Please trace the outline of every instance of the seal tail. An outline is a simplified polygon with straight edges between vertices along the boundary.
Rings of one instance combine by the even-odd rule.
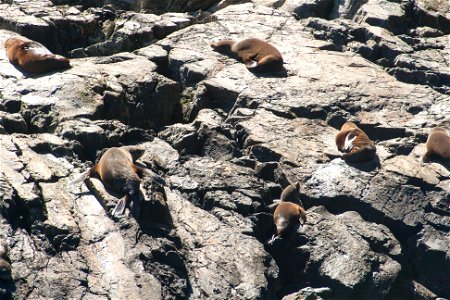
[[[113,211],[112,210],[112,215],[115,217],[119,217],[123,216],[127,202],[128,198],[128,195],[126,195],[120,199],[119,198],[119,202],[116,205]]]

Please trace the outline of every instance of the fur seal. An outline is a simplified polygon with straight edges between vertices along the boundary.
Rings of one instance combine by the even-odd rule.
[[[210,45],[213,50],[241,60],[249,70],[257,72],[277,72],[283,70],[283,59],[279,51],[273,46],[267,42],[256,38],[251,38],[249,39],[245,39],[239,42],[232,40],[223,40]]]
[[[341,156],[345,160],[349,162],[363,162],[371,160],[375,156],[376,152],[376,148],[374,142],[370,140],[366,133],[363,131],[352,122],[347,122],[342,125],[341,130],[337,133],[336,138],[336,143],[338,150],[342,153]]]
[[[158,175],[150,170],[139,167],[133,163],[144,154],[144,148],[137,146],[124,146],[122,147],[113,147],[104,152],[97,164],[82,174],[74,183],[82,181],[88,177],[97,175],[105,186],[111,190],[125,195],[119,201],[113,210],[112,215],[118,217],[123,215],[127,203],[131,200],[136,201],[140,201],[140,179],[144,174],[150,176],[153,181],[161,185],[165,184],[164,180]]]
[[[268,243],[271,244],[278,238],[294,229],[298,228],[298,226],[305,224],[306,220],[306,213],[301,202],[299,192],[300,186],[298,182],[286,187],[283,191],[280,197],[280,200],[277,206],[273,215],[274,223],[276,227],[276,232]]]
[[[12,37],[5,41],[5,48],[7,56],[10,62],[22,70],[31,73],[46,73],[52,71],[69,68],[70,64],[69,59],[62,56],[53,54],[43,45],[37,42],[22,38]]]
[[[446,162],[450,162],[450,136],[444,128],[438,127],[434,127],[430,132],[426,144],[427,151],[423,158],[423,162],[429,162],[433,157],[437,157],[442,159]]]
[[[0,240],[0,279],[3,280],[9,280],[11,277],[11,266],[7,255],[8,253],[8,245],[5,240]]]

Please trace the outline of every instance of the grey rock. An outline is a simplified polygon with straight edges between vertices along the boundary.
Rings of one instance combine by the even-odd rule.
[[[26,133],[28,132],[28,128],[27,124],[21,115],[17,113],[12,114],[8,114],[3,112],[0,112],[0,123],[4,128],[5,132],[12,133],[16,132],[19,133]]]
[[[377,298],[385,296],[401,271],[401,266],[395,259],[401,254],[401,248],[398,242],[385,226],[373,223],[369,225],[355,212],[350,211],[340,215],[334,216],[330,214],[323,208],[318,207],[307,211],[308,223],[302,231],[307,240],[305,245],[300,246],[299,250],[303,253],[309,253],[309,258],[304,273],[306,278],[316,276],[320,274],[326,278],[327,285],[336,293],[350,297]],[[328,232],[323,236],[321,232]]]
[[[322,297],[326,298],[325,299],[330,297],[332,293],[331,289],[327,288],[314,288],[308,287],[300,290],[299,292],[288,295],[282,298],[282,300],[299,300],[303,299],[308,300],[313,300],[317,299],[318,300],[323,299]]]
[[[189,263],[188,268],[189,275],[193,290],[192,298],[205,297],[213,299],[223,299],[231,297],[246,299],[252,299],[262,297],[270,297],[269,282],[277,276],[278,269],[258,241],[251,237],[234,232],[232,228],[221,223],[217,218],[194,206],[176,192],[166,189],[167,200],[168,206],[175,224],[175,228],[184,246]],[[183,223],[189,226],[176,226]]]
[[[448,230],[448,219],[447,222],[447,228],[441,232],[431,226],[427,225],[418,233],[416,237],[411,238],[408,250],[406,251],[411,251],[411,256],[414,262],[414,267],[419,270],[418,282],[437,294],[443,297],[448,297],[449,293],[445,283],[448,281],[448,275],[446,271],[450,267],[448,258],[450,253],[450,248]]]
[[[334,5],[334,1],[324,0],[317,1],[301,0],[286,0],[280,8],[281,9],[293,13],[296,18],[301,19],[312,17],[328,18],[332,10]]]
[[[0,281],[0,298],[87,299],[133,298],[138,299],[180,299],[281,298],[295,291],[302,291],[292,297],[327,297],[346,298],[408,298],[429,299],[447,296],[448,248],[450,172],[443,164],[421,162],[429,128],[449,125],[448,63],[444,58],[448,48],[448,5],[438,1],[392,2],[379,0],[339,2],[331,11],[329,0],[312,2],[268,0],[240,1],[64,1],[34,0],[0,4],[0,238],[8,240],[12,270],[9,282]],[[100,153],[109,147],[140,144],[146,152],[135,164],[163,176],[167,186],[161,187],[142,177],[140,215],[135,214],[133,202],[125,217],[118,219],[108,215],[120,196],[109,193],[96,177],[78,185],[69,184],[92,165]],[[25,76],[8,62],[2,44],[10,36],[18,33],[39,41],[60,54],[72,53],[72,69],[40,76]],[[284,57],[286,73],[254,75],[238,60],[210,50],[209,43],[224,39],[241,39],[250,37],[263,38],[278,48]],[[307,225],[271,246],[266,244],[274,230],[270,206],[286,185],[299,181],[300,197],[307,210]],[[356,122],[377,145],[377,158],[368,164],[351,165],[336,157],[335,134],[345,121]],[[87,54],[109,56],[76,58]],[[328,287],[325,292],[307,287]]]

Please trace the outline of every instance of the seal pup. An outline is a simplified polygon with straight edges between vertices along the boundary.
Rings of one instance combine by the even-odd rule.
[[[352,122],[347,122],[342,125],[341,130],[337,133],[336,138],[336,144],[338,149],[341,153],[341,157],[345,160],[349,162],[363,162],[371,160],[375,156],[376,152],[376,148],[374,142],[370,140],[366,133],[363,131]]]
[[[283,59],[279,51],[273,46],[267,42],[256,38],[250,38],[237,42],[233,40],[223,40],[215,43],[211,43],[210,45],[214,51],[225,54],[232,57],[240,59],[249,70],[256,72],[277,72],[283,70]]]
[[[51,52],[43,45],[37,42],[22,38],[12,37],[5,41],[5,48],[7,56],[10,62],[11,63],[26,72],[39,74],[57,70],[65,69],[70,67],[69,59],[60,55],[56,55]]]
[[[8,245],[6,241],[4,240],[0,240],[0,279],[3,280],[9,280],[11,277],[11,266],[8,257]]]
[[[431,130],[427,139],[426,145],[427,151],[422,160],[424,162],[429,162],[433,157],[437,157],[442,159],[449,164],[450,160],[450,137],[446,130],[440,127],[436,127]]]
[[[300,186],[298,182],[286,187],[283,191],[280,197],[280,200],[277,206],[273,215],[274,223],[276,227],[276,233],[274,234],[268,244],[273,244],[273,242],[281,236],[287,233],[301,225],[306,224],[306,213],[301,202],[299,192]]]
[[[126,205],[130,200],[135,201],[140,201],[140,179],[144,174],[150,176],[153,181],[161,185],[165,184],[164,180],[158,175],[152,171],[137,166],[133,163],[144,154],[144,148],[137,146],[124,146],[122,147],[114,147],[107,150],[100,158],[97,164],[96,164],[85,172],[77,179],[72,182],[75,183],[80,182],[89,177],[97,175],[105,186],[111,190],[125,195],[121,198],[113,210],[112,215],[118,217],[123,215]]]

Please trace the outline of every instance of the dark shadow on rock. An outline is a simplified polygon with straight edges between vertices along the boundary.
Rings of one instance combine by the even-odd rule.
[[[441,165],[447,169],[449,172],[450,170],[450,160],[446,160],[442,158],[435,155],[431,155],[428,161],[423,162],[424,164],[431,163],[436,163]]]
[[[0,299],[5,300],[11,300],[15,299],[13,296],[13,295],[16,290],[16,286],[13,280],[11,279],[8,280],[0,279]]]
[[[370,172],[381,167],[380,159],[379,159],[378,155],[374,155],[376,156],[372,160],[365,162],[350,162],[346,160],[346,162],[348,165],[365,172]]]
[[[262,212],[252,215],[250,218],[254,224],[253,229],[253,236],[257,239],[263,244],[266,245],[271,238],[276,228],[273,222],[273,212],[268,213],[266,212]]]
[[[145,180],[143,184],[145,190],[147,191],[146,196],[149,200],[140,202],[140,215],[137,219],[140,229],[140,235],[145,235],[162,241],[162,247],[155,249],[154,247],[149,253],[141,253],[139,258],[143,263],[146,271],[156,277],[161,284],[162,291],[168,299],[187,299],[192,293],[192,288],[190,283],[187,269],[185,263],[186,259],[184,258],[181,250],[182,244],[178,237],[173,231],[173,222],[166,202],[167,198],[163,186],[157,186],[149,187]]]
[[[266,243],[264,244],[266,252],[269,252],[276,262],[280,271],[280,275],[281,288],[276,291],[277,297],[281,299],[284,296],[296,292],[300,289],[308,286],[309,282],[306,278],[302,278],[306,265],[309,260],[309,253],[305,251],[300,247],[308,241],[297,231],[291,232],[283,237],[274,240],[273,244]]]
[[[280,71],[272,72],[262,72],[257,70],[249,69],[247,69],[257,77],[262,78],[281,78],[288,77],[288,72],[283,66],[282,69]]]
[[[140,212],[139,216],[137,220],[142,232],[150,236],[167,236],[173,227],[173,223],[166,201],[166,196],[163,187],[159,186],[153,186],[148,189],[144,182],[144,188],[151,191],[146,195],[149,199],[145,201],[141,201],[140,206]]]
[[[166,299],[188,299],[192,292],[192,288],[189,279],[187,269],[184,263],[184,259],[180,252],[175,249],[155,249],[148,255],[141,254],[140,258],[143,262],[145,270],[157,278],[161,285],[163,292],[168,298]]]
[[[47,76],[67,70],[71,68],[71,66],[64,68],[59,69],[48,72],[42,73],[31,73],[24,70],[18,66],[13,64],[12,64],[16,70],[17,69],[20,72],[26,77],[28,78],[32,78],[36,79],[38,78]]]

